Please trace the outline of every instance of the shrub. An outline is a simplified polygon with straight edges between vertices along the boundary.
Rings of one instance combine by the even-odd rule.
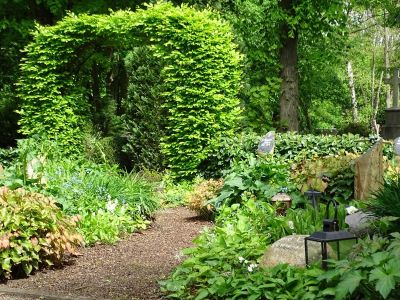
[[[162,60],[154,57],[154,53],[149,46],[141,46],[129,51],[125,59],[125,66],[129,80],[127,98],[122,101],[122,107],[123,113],[121,117],[122,123],[121,141],[122,145],[122,151],[128,162],[127,164],[129,168],[137,171],[144,168],[158,170],[164,167],[164,158],[161,152],[160,140],[165,134],[165,127],[167,124],[167,111],[162,105],[164,101],[162,94],[162,78],[160,74],[162,67]]]
[[[257,147],[260,137],[253,133],[244,133],[244,132],[231,137],[222,136],[220,141],[218,147],[208,154],[207,158],[203,161],[199,167],[200,174],[206,178],[221,178],[224,171],[230,168],[233,161],[245,160],[249,154],[253,154],[256,153]]]
[[[16,140],[22,136],[18,131],[18,124],[17,124],[19,116],[16,112],[19,102],[16,98],[16,93],[13,87],[9,85],[5,84],[1,84],[0,93],[0,129],[1,127],[0,136],[0,148],[5,147],[10,147],[16,145]]]
[[[304,160],[333,155],[362,154],[372,146],[375,140],[362,137],[358,135],[349,134],[338,136],[314,135],[309,134],[303,135],[292,133],[277,133],[275,137],[276,147],[275,145],[274,156],[286,160],[290,163],[302,163]],[[222,138],[219,147],[209,154],[202,164],[200,169],[204,177],[209,178],[220,178],[225,170],[229,169],[233,161],[245,160],[249,154],[255,154],[261,137],[253,133],[243,133],[230,137]],[[385,147],[385,151],[390,155],[391,147]]]
[[[194,188],[193,192],[191,192],[187,200],[188,206],[189,208],[198,212],[202,216],[210,218],[214,211],[214,208],[207,202],[210,200],[217,197],[223,186],[223,180],[216,180],[211,179],[207,180],[204,180],[197,184]]]
[[[269,201],[283,186],[287,186],[289,177],[287,165],[276,160],[272,157],[257,157],[254,155],[249,154],[246,160],[234,162],[231,169],[228,170],[224,178],[224,183],[220,195],[209,202],[218,209],[218,208],[225,204],[228,205],[241,202],[243,196],[250,195],[259,200],[265,200]]]
[[[24,272],[27,276],[33,271],[38,269],[42,265],[47,265],[60,264],[68,253],[72,255],[77,254],[76,249],[82,242],[82,237],[77,232],[75,227],[76,223],[73,219],[68,217],[59,209],[54,201],[40,194],[25,191],[21,189],[12,191],[4,187],[0,189],[0,217],[1,221],[0,226],[0,247],[2,260],[0,271],[1,276],[8,277],[14,274]]]
[[[306,160],[292,167],[291,177],[296,184],[298,189],[303,193],[308,190],[312,189],[329,194],[334,194],[334,199],[341,203],[347,203],[353,198],[354,192],[354,175],[353,161],[359,156],[352,154],[345,155],[335,155],[315,158]]]
[[[193,182],[189,181],[182,181],[176,182],[170,177],[170,173],[167,172],[162,183],[162,186],[159,188],[160,192],[159,194],[162,200],[164,206],[170,207],[183,206],[187,204],[186,202],[188,197],[193,191]]]
[[[170,3],[160,2],[143,10],[139,9],[134,12],[120,11],[105,15],[70,15],[51,27],[39,27],[34,36],[34,41],[25,48],[26,57],[21,67],[22,76],[19,82],[19,95],[22,101],[20,125],[22,133],[30,136],[45,133],[52,139],[57,139],[66,152],[81,152],[82,128],[88,121],[90,106],[84,97],[85,89],[80,83],[77,72],[84,63],[85,57],[101,48],[109,50],[123,46],[130,47],[148,42],[152,43],[155,57],[164,62],[161,74],[163,81],[163,106],[167,113],[165,133],[161,138],[161,150],[166,160],[166,164],[177,178],[191,178],[195,176],[200,164],[212,150],[217,147],[221,136],[232,136],[239,120],[240,110],[237,95],[240,88],[241,69],[240,68],[241,56],[236,50],[230,25],[208,10],[199,12],[186,6],[175,7]]]
[[[114,141],[112,137],[103,137],[98,133],[96,133],[92,130],[86,129],[84,133],[83,140],[83,153],[84,157],[91,161],[95,163],[102,164],[110,164],[110,165],[118,163],[116,143]]]
[[[3,167],[8,167],[15,158],[16,158],[17,154],[17,153],[15,148],[3,148],[5,149],[0,148],[0,165]]]
[[[311,134],[305,135],[301,135],[293,133],[284,133],[282,134],[277,134],[276,141],[275,153],[286,159],[297,162],[307,159],[335,154],[336,155],[341,155],[349,153],[358,154],[362,154],[372,146],[376,139],[372,138],[370,139],[362,137],[358,135],[349,134],[337,136],[327,135],[326,136],[320,135],[316,136]]]

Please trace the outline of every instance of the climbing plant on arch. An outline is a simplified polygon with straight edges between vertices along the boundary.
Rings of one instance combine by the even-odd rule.
[[[220,135],[232,135],[240,114],[238,94],[241,74],[240,67],[241,57],[232,42],[233,38],[229,25],[207,10],[199,12],[187,6],[176,7],[168,3],[159,3],[144,10],[114,12],[109,15],[69,15],[53,27],[39,27],[34,35],[34,41],[25,48],[26,57],[21,66],[22,76],[19,82],[19,90],[22,103],[20,113],[21,117],[20,124],[22,133],[30,136],[39,134],[58,141],[68,151],[77,151],[81,142],[83,125],[88,122],[88,104],[78,80],[76,71],[85,53],[98,47],[132,47],[145,43],[150,44],[156,57],[163,60],[164,66],[161,73],[163,79],[165,106],[167,113],[167,122],[166,135],[161,138],[161,149],[166,158],[168,166],[178,177],[190,177],[194,175],[199,165],[207,156],[210,150],[217,145]]]

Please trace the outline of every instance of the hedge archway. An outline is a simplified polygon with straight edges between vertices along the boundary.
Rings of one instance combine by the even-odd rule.
[[[147,43],[151,45],[156,56],[164,62],[164,67],[161,73],[165,87],[165,106],[168,112],[167,133],[161,140],[161,148],[172,171],[180,177],[191,177],[199,165],[218,142],[220,135],[232,135],[240,114],[238,95],[241,74],[240,67],[241,58],[232,42],[233,38],[229,25],[207,10],[200,12],[186,6],[177,8],[168,3],[159,3],[144,10],[114,12],[109,15],[69,15],[53,27],[38,27],[33,42],[25,48],[26,57],[21,66],[22,74],[19,84],[19,92],[22,103],[20,124],[22,133],[29,136],[36,135],[45,135],[49,138],[58,140],[67,152],[75,151],[79,147],[83,125],[87,120],[87,101],[83,96],[82,87],[76,84],[77,80],[74,69],[87,49],[92,49],[97,46],[114,47],[130,47]]]

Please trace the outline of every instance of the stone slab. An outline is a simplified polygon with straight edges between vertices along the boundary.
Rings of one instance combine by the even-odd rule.
[[[366,200],[370,198],[371,194],[378,190],[381,186],[383,182],[384,178],[383,151],[383,140],[379,140],[376,144],[369,149],[369,150],[356,160],[354,166],[355,170],[354,189],[354,195],[356,200]]]

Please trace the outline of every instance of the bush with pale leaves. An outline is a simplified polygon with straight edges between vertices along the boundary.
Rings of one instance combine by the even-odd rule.
[[[8,278],[14,274],[23,272],[28,275],[41,266],[46,265],[48,266],[61,264],[66,255],[78,255],[77,249],[83,242],[81,235],[76,230],[76,222],[79,221],[80,216],[67,217],[57,206],[53,200],[37,193],[30,192],[20,189],[13,191],[5,187],[0,187],[0,254],[2,258],[0,268],[0,276]]]

